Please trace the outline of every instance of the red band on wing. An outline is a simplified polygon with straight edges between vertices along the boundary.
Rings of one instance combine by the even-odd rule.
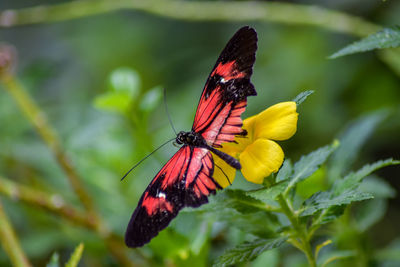
[[[190,161],[190,156],[191,152],[189,147],[186,146],[181,148],[160,171],[159,173],[165,173],[165,177],[162,181],[161,186],[162,190],[166,190],[169,186],[170,187],[179,182],[187,168]],[[151,182],[153,183],[157,180],[155,179]]]
[[[215,193],[217,188],[221,188],[212,178],[214,165],[211,153],[206,149],[184,145],[165,165],[151,182],[142,196],[137,207],[132,216],[125,235],[125,241],[128,246],[133,247],[141,246],[148,242],[169,224],[169,223],[178,213],[184,206],[197,207],[208,201],[207,196]]]
[[[147,214],[150,216],[154,215],[155,213],[160,212],[166,211],[171,213],[173,210],[173,206],[170,202],[166,200],[165,196],[160,196],[156,197],[148,196],[148,192],[146,192],[144,197],[143,204],[142,204],[145,209],[146,207]]]
[[[242,78],[246,76],[246,73],[242,72],[239,71],[236,67],[235,61],[229,61],[231,62],[224,63],[220,62],[215,69],[211,74],[211,76],[215,75],[216,74],[220,75],[225,81],[230,81],[228,80]]]

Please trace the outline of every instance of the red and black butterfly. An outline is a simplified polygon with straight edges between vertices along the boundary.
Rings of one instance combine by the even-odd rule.
[[[236,169],[242,169],[238,160],[216,149],[224,142],[234,142],[235,136],[248,134],[242,129],[241,114],[245,111],[248,96],[256,95],[256,90],[250,81],[257,48],[257,35],[254,29],[247,26],[238,30],[228,43],[220,55],[206,82],[199,102],[191,131],[178,133],[175,141],[182,146],[158,173],[149,185],[142,196],[129,222],[125,236],[125,242],[128,247],[140,247],[147,243],[163,229],[167,227],[170,222],[183,207],[197,207],[208,202],[208,195],[215,194],[216,190],[222,187],[213,179],[214,163],[212,152]]]

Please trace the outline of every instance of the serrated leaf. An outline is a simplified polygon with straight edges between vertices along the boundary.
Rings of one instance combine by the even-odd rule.
[[[246,195],[261,201],[268,204],[270,201],[274,201],[279,194],[283,193],[289,183],[289,180],[285,180],[277,183],[268,188],[263,188],[258,190],[250,191],[247,192]]]
[[[314,91],[312,90],[309,90],[302,92],[295,97],[292,101],[296,102],[297,106],[298,106],[305,101],[308,96],[314,93]]]
[[[219,221],[228,223],[230,227],[234,227],[246,233],[254,235],[258,237],[265,238],[270,238],[276,236],[277,230],[280,226],[278,219],[275,214],[263,212],[259,212],[253,213],[249,216],[249,214],[244,214],[237,211],[233,209],[225,209],[224,209],[214,213],[217,220]]]
[[[325,210],[335,206],[347,205],[353,202],[369,199],[373,198],[373,195],[369,193],[363,192],[356,190],[349,190],[337,196],[334,195],[330,192],[321,192],[314,194],[311,198],[306,201],[306,206],[304,210],[301,214],[301,216],[307,216],[312,215],[321,210]]]
[[[288,179],[291,175],[293,171],[293,167],[290,159],[285,159],[285,160],[281,168],[280,167],[278,174],[277,172],[276,181],[279,182]]]
[[[369,51],[376,49],[391,48],[400,47],[400,26],[393,26],[395,27],[386,28],[382,30],[368,36],[354,43],[347,46],[330,56],[329,58],[332,59],[351,54]]]
[[[234,209],[230,208],[221,208],[220,205],[216,207],[212,208],[208,205],[204,205],[210,207],[207,209],[202,208],[193,210],[195,212],[206,212],[206,218],[215,221],[224,222],[229,224],[229,227],[234,227],[246,233],[252,234],[259,237],[264,238],[268,238],[276,236],[276,231],[280,226],[277,216],[275,214],[266,212],[260,212],[252,213],[250,217],[249,214],[245,214],[241,213]]]
[[[319,215],[312,218],[312,227],[318,226],[329,223],[335,220],[339,217],[342,216],[347,206],[345,205],[341,205],[343,206],[333,206],[328,209],[321,211]]]
[[[334,183],[333,188],[334,195],[339,195],[343,192],[352,189],[356,188],[359,184],[361,180],[373,172],[377,170],[386,166],[395,165],[400,164],[400,161],[395,160],[391,159],[387,159],[385,160],[381,160],[374,163],[365,165],[359,170],[355,172],[348,174],[345,178],[341,179],[338,180]]]
[[[80,243],[75,249],[67,263],[66,262],[65,267],[76,267],[78,264],[82,256],[83,251],[84,247],[83,243]]]
[[[221,256],[216,261],[213,266],[216,267],[224,266],[228,266],[239,263],[244,262],[252,261],[253,260],[264,251],[273,249],[281,246],[287,239],[286,237],[281,237],[274,239],[258,239],[251,242],[245,242],[239,245],[235,248],[231,249],[227,251]]]
[[[285,194],[299,182],[307,178],[313,174],[317,170],[320,165],[324,163],[330,154],[335,150],[338,145],[335,141],[333,144],[318,149],[318,150],[314,151],[307,155],[302,157],[294,166],[294,172],[292,177],[284,193]]]
[[[59,264],[59,256],[57,252],[54,252],[51,257],[50,261],[46,264],[46,267],[57,267],[61,266]]]
[[[383,119],[387,117],[387,112],[382,110],[365,116],[363,116],[352,123],[350,125],[339,137],[340,142],[340,146],[338,148],[333,154],[330,161],[329,176],[331,179],[335,179],[343,174],[351,165],[354,161],[362,146],[373,132],[377,126]]]
[[[233,190],[225,190],[221,193],[215,197],[220,204],[222,203],[224,208],[232,208],[242,213],[252,213],[260,211],[268,211],[268,210],[265,204],[259,200],[247,195],[245,191],[237,189]]]
[[[243,203],[234,201],[234,203],[225,195],[222,192],[215,196],[210,197],[210,203],[199,208],[193,209],[194,212],[206,212],[206,217],[219,221],[229,223],[229,225],[237,228],[246,233],[250,233],[259,237],[268,238],[276,235],[276,229],[281,226],[277,217],[274,213],[266,211],[265,209],[258,209],[255,207],[250,207]],[[222,199],[219,195],[223,195]],[[240,196],[240,193],[235,196]],[[240,206],[239,210],[236,208]],[[263,204],[261,205],[265,206],[267,205]],[[190,210],[187,207],[186,210]],[[257,200],[257,202],[262,203]]]

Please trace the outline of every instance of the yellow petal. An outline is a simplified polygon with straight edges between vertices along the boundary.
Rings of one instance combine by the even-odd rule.
[[[222,142],[222,147],[217,149],[223,152],[232,156],[233,157],[238,158],[238,156],[250,143],[249,139],[246,137],[240,136],[236,136],[235,138],[235,142],[223,143]]]
[[[293,136],[296,131],[297,127],[298,113],[296,111],[296,103],[291,101],[292,102],[285,102],[279,103],[270,107],[257,115],[253,118],[251,116],[250,126],[252,127],[254,139],[260,138],[260,137],[273,140],[284,140],[288,139]]]
[[[235,177],[236,171],[237,170],[226,163],[226,162],[213,153],[212,153],[214,161],[214,172],[213,177],[216,182],[223,188],[227,187],[227,186],[231,185]]]
[[[273,172],[277,172],[282,164],[283,163],[284,155],[283,151],[279,145],[273,141],[265,139],[257,139],[254,143],[247,147],[245,151],[240,154],[240,162],[242,166],[241,172],[247,180],[254,183],[261,184],[265,178],[269,176]]]

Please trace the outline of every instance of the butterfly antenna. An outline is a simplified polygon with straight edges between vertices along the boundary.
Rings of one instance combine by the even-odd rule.
[[[121,181],[124,180],[125,177],[140,164],[146,159],[156,152],[157,151],[168,143],[176,139],[177,138],[172,138],[174,139],[171,139],[167,141],[161,145],[149,154],[143,158],[130,169],[121,179]]]
[[[175,129],[173,124],[169,113],[168,110],[166,98],[166,90],[164,87],[164,104],[168,119],[173,130],[176,136],[177,134],[177,133],[176,129]]]

